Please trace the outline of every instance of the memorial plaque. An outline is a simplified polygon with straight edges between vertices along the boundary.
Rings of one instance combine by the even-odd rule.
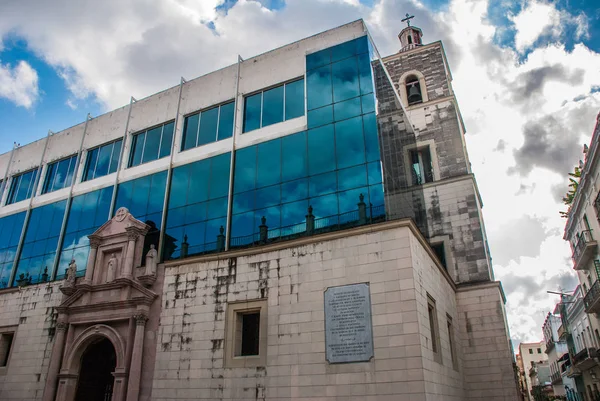
[[[362,283],[328,288],[324,293],[325,311],[325,336],[326,358],[329,363],[363,362],[368,361],[373,357],[373,342],[371,312],[370,290],[368,284]]]

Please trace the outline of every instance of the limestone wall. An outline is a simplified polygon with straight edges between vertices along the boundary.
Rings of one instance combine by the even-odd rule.
[[[60,282],[26,287],[20,290],[16,289],[0,292],[0,330],[8,326],[17,326],[14,338],[10,358],[6,367],[0,369],[0,400],[4,401],[23,400],[41,400],[43,392],[49,360],[52,348],[54,329],[57,315],[53,309],[61,302],[62,294],[58,289]]]
[[[447,334],[442,318],[446,312],[458,320],[452,287],[405,222],[385,223],[388,229],[369,227],[307,239],[306,243],[281,244],[279,249],[261,248],[262,253],[252,254],[251,250],[169,263],[166,267],[152,400],[185,399],[253,400],[302,398],[359,400],[370,399],[417,400],[462,400],[460,373],[453,369],[449,357]],[[325,361],[324,322],[324,292],[328,287],[363,282],[370,283],[375,356],[369,363],[329,364]],[[223,365],[227,303],[266,299],[268,304],[267,366],[254,368],[227,368]],[[423,298],[426,291],[438,298],[443,359],[441,367],[429,359],[426,341],[429,321],[423,317]]]

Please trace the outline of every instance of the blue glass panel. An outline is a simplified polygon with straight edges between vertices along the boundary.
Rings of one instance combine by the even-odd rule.
[[[115,211],[122,207],[128,208],[131,212],[131,201],[133,193],[134,185],[134,181],[128,181],[118,185],[117,194],[115,204]]]
[[[114,141],[112,153],[109,170],[108,172],[109,174],[117,171],[121,150],[122,144],[122,140],[119,140],[115,142]]]
[[[360,93],[364,94],[373,93],[373,87],[372,68],[369,54],[363,54],[358,56],[359,75],[360,87]]]
[[[234,186],[234,193],[241,192],[255,188],[256,174],[256,158],[257,148],[253,145],[252,147],[244,148],[236,151],[236,156]]]
[[[55,177],[56,169],[58,166],[58,161],[57,163],[53,163],[48,165],[46,173],[46,178],[45,178],[42,190],[42,194],[52,191],[52,189]]]
[[[185,224],[186,222],[185,218],[187,210],[185,206],[183,207],[174,208],[168,210],[167,219],[167,228],[175,227],[180,226]]]
[[[362,113],[365,114],[371,113],[375,112],[375,96],[372,94],[366,94],[368,95],[364,95],[361,97],[362,109]]]
[[[113,186],[96,191],[98,194],[98,199],[95,208],[95,219],[93,223],[95,227],[99,227],[105,223],[109,219],[109,215],[113,192]],[[94,208],[89,211],[93,212]]]
[[[240,214],[232,216],[232,223],[231,227],[232,231],[232,245],[238,245],[247,244],[253,242],[252,234],[256,231],[258,231],[258,227],[254,228],[254,211],[249,212]]]
[[[65,187],[68,174],[70,165],[71,158],[65,159],[55,163],[56,166],[54,178],[51,189],[49,190],[53,191],[61,189]],[[70,186],[70,181],[69,184]]]
[[[281,199],[283,203],[285,203],[308,198],[308,179],[304,178],[299,180],[292,181],[281,184]]]
[[[162,126],[160,126],[148,131],[147,131],[142,163],[145,163],[157,159],[158,157],[161,140]]]
[[[231,137],[233,133],[233,124],[234,118],[235,102],[231,102],[220,106],[220,113],[219,120],[218,135],[217,140],[225,139]]]
[[[185,150],[193,148],[197,146],[197,138],[199,118],[199,114],[195,114],[185,118],[184,129],[182,141],[182,150]]]
[[[306,220],[305,216],[308,214],[308,210],[309,202],[305,200],[289,203],[282,205],[281,210],[281,226],[284,227],[299,224]]]
[[[226,196],[221,198],[213,199],[208,201],[207,206],[207,214],[209,219],[214,218],[221,217],[225,217],[227,214],[227,206],[228,200]]]
[[[304,79],[292,82],[285,85],[285,120],[296,118],[304,115],[305,110],[304,91]]]
[[[72,185],[73,181],[75,168],[77,164],[78,160],[77,156],[72,156],[69,161],[69,167],[66,174],[63,187],[67,187]]]
[[[186,225],[184,229],[184,233],[187,237],[187,241],[189,245],[188,251],[188,255],[192,255],[196,253],[199,253],[204,251],[203,247],[202,247],[205,241],[205,231],[206,227],[204,222],[197,223]]]
[[[313,129],[308,131],[308,170],[310,175],[313,175],[334,170],[335,168],[335,158],[332,157],[331,150],[335,148],[334,141],[334,136],[333,123],[322,127]]]
[[[313,208],[313,213],[316,218],[331,216],[338,214],[337,194],[332,194],[315,198],[311,198],[309,202]]]
[[[102,177],[108,174],[110,165],[113,148],[112,144],[111,144],[100,147],[98,157],[94,178]]]
[[[307,141],[305,132],[301,132],[296,134],[284,137],[281,139],[282,145],[282,181],[286,181],[307,176]]]
[[[133,151],[131,153],[129,166],[132,167],[141,164],[142,160],[142,156],[144,147],[144,143],[146,139],[146,134],[145,132],[134,136],[132,140],[132,147]]]
[[[220,228],[226,226],[226,218],[219,218],[217,219],[213,219],[206,222],[206,232],[205,239],[208,244],[213,244],[206,250],[211,250],[215,249],[214,244],[217,240],[217,236],[220,235]],[[222,234],[225,235],[225,233]]]
[[[351,189],[368,185],[367,184],[367,173],[365,165],[359,165],[351,168],[343,169],[338,171],[338,189],[339,191]]]
[[[356,50],[357,54],[367,53],[370,51],[369,48],[369,43],[368,36],[363,36],[363,37],[355,39],[356,45]]]
[[[244,113],[244,117],[243,132],[248,132],[260,128],[261,118],[261,114],[262,92],[254,95],[246,97],[245,100]]]
[[[135,217],[139,218],[147,214],[148,210],[147,206],[150,195],[150,191],[151,183],[152,176],[148,176],[133,180],[133,188],[131,196],[131,202],[129,208],[130,213]]]
[[[19,181],[15,181],[17,177],[13,177],[13,182],[17,182],[18,184],[16,191],[12,191],[12,197],[7,204],[15,203],[29,198],[32,192],[35,185],[35,180],[37,169],[18,176],[18,180]]]
[[[210,198],[214,198],[226,196],[228,195],[229,187],[229,181],[231,157],[231,153],[230,152],[211,158],[211,165],[209,194]]]
[[[276,205],[280,203],[280,185],[274,185],[274,186],[262,188],[255,191],[255,208],[263,208],[272,206]]]
[[[363,163],[365,163],[365,146],[362,129],[362,117],[356,117],[335,124],[336,140],[336,147],[337,165],[339,169]]]
[[[163,128],[161,142],[160,147],[159,158],[165,157],[171,154],[172,141],[174,130],[174,122],[170,122],[172,123],[165,124]]]
[[[249,191],[242,193],[236,194],[233,198],[233,214],[237,214],[245,212],[254,209],[255,201],[255,191]]]
[[[185,207],[185,224],[189,224],[197,222],[207,220],[207,202],[202,202],[200,203],[192,204]]]
[[[375,161],[380,159],[379,144],[378,134],[377,129],[377,124],[376,117],[374,113],[370,113],[363,116],[363,122],[365,141],[366,152],[367,162]]]
[[[255,232],[259,233],[259,228],[262,223],[262,216],[266,219],[265,224],[272,235],[276,229],[280,227],[280,206],[275,206],[255,211],[254,220]]]
[[[98,154],[99,150],[100,149],[96,148],[88,152],[85,168],[83,176],[82,181],[86,181],[94,178],[94,172]]]
[[[164,256],[165,260],[169,260],[174,259],[181,257],[181,243],[183,242],[184,236],[183,232],[185,227],[178,227],[176,228],[168,228],[165,232],[165,237]]]
[[[354,56],[357,52],[357,40],[352,40],[335,46],[331,48],[331,61],[334,62],[348,58]]]
[[[206,201],[208,198],[208,188],[210,173],[210,159],[204,159],[206,160],[201,160],[190,165],[190,173],[187,203],[188,204]]]
[[[331,68],[330,64],[325,66],[315,69],[307,73],[307,102],[308,110],[310,110],[324,106],[332,103],[333,99],[332,85]]]
[[[322,66],[331,62],[331,49],[325,49],[318,52],[310,54],[306,56],[306,69],[309,70]]]
[[[163,211],[164,196],[166,185],[167,171],[163,171],[155,174],[151,176],[151,193],[148,199],[148,206],[147,213],[154,213]]]
[[[328,105],[317,109],[312,110],[308,112],[308,129],[331,123],[333,122],[333,109],[332,105]]]
[[[357,116],[361,114],[361,102],[359,96],[355,98],[351,99],[334,104],[334,110],[335,120],[338,121],[344,120],[353,117]]]
[[[198,146],[199,146],[214,142],[216,141],[219,107],[215,107],[213,108],[202,112],[200,118],[200,125],[198,139]]]
[[[169,208],[174,208],[182,206],[186,204],[188,184],[189,184],[189,177],[190,165],[182,165],[184,166],[177,167],[173,169],[171,180],[171,185],[169,197]]]
[[[275,184],[280,182],[281,178],[281,140],[273,140],[262,143],[257,146],[257,160],[256,187],[258,188]]]
[[[384,205],[384,197],[383,186],[382,184],[378,184],[376,185],[372,185],[369,187],[370,201],[373,204],[374,208],[376,206],[380,206]],[[383,211],[379,213],[383,214]]]
[[[309,194],[311,198],[326,194],[335,192],[337,189],[336,172],[331,172],[327,173],[309,177]]]
[[[357,59],[353,57],[333,64],[331,65],[332,71],[333,93],[334,102],[337,102],[352,98],[360,95],[359,81]]]
[[[284,86],[279,86],[263,92],[263,104],[262,123],[262,127],[268,126],[283,121],[284,113],[284,109],[283,105],[284,99]]]
[[[367,166],[368,172],[368,181],[369,185],[377,184],[382,182],[382,177],[381,164],[378,160],[377,162],[373,162],[368,164]]]

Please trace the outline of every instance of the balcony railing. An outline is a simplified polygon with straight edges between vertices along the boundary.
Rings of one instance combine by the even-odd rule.
[[[574,267],[577,270],[582,269],[586,263],[593,254],[597,246],[597,242],[594,239],[592,235],[591,230],[585,230],[578,235],[576,244],[573,250],[573,254],[572,259],[573,259]]]
[[[553,385],[557,384],[562,383],[562,377],[560,372],[555,372],[551,374],[551,381]]]
[[[568,335],[568,328],[561,324],[558,329],[558,336],[561,341],[565,340],[567,335]]]
[[[596,280],[589,290],[587,294],[585,295],[584,300],[585,309],[587,313],[596,313],[600,312],[600,281]]]
[[[584,348],[573,356],[573,364],[577,369],[582,370],[586,370],[596,365],[596,363],[594,359],[597,355],[597,350],[594,348]]]

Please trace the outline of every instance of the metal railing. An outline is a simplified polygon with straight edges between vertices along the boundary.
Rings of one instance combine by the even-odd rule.
[[[596,302],[597,302],[600,297],[600,281],[596,280],[587,293],[584,298],[584,303],[586,311],[589,311],[590,307]]]
[[[583,253],[588,243],[594,240],[592,235],[591,230],[583,230],[577,237],[577,242],[573,250],[573,260],[576,264],[580,257]]]
[[[552,384],[555,384],[559,382],[562,382],[562,377],[560,372],[555,372],[551,374],[551,380]]]

